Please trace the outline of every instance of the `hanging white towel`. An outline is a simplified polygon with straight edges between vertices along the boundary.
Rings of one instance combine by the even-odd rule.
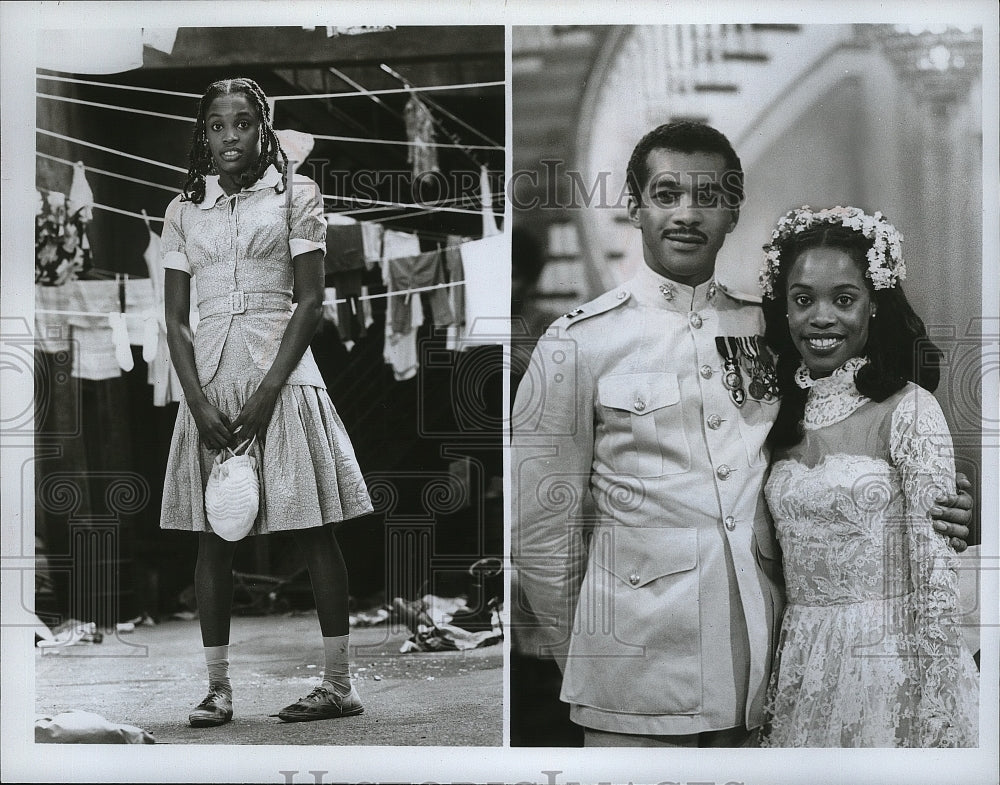
[[[503,344],[509,339],[510,327],[510,248],[508,235],[501,234],[462,244],[461,251],[465,282],[465,312],[466,330],[459,342],[460,350],[474,345]]]

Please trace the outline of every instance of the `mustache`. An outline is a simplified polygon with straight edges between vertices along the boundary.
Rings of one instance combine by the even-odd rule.
[[[676,236],[694,237],[707,242],[708,236],[693,227],[688,229],[675,229],[662,232],[661,236],[665,238]]]

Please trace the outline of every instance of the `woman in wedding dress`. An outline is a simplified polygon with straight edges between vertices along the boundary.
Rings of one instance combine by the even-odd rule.
[[[905,273],[898,232],[880,214],[839,207],[816,212],[806,207],[788,212],[773,232],[761,278],[765,294],[766,338],[776,354],[782,408],[769,437],[773,464],[765,491],[782,549],[788,600],[768,696],[770,726],[763,745],[775,747],[937,747],[978,746],[978,671],[956,627],[958,612],[956,558],[944,537],[933,530],[928,513],[938,493],[955,493],[951,437],[939,405],[931,393],[937,384],[939,355],[899,287]]]

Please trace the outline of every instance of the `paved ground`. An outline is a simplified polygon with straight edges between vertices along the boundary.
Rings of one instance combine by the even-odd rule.
[[[318,682],[323,664],[322,641],[314,612],[282,616],[242,617],[232,620],[231,675],[234,686],[234,720],[219,728],[195,729],[187,726],[187,713],[204,697],[207,683],[197,621],[167,621],[154,627],[138,627],[133,633],[105,637],[102,644],[82,644],[36,653],[36,713],[49,715],[74,708],[96,712],[111,721],[138,726],[150,732],[160,744],[282,744],[299,745],[498,746],[502,743],[502,646],[496,645],[465,652],[399,654],[399,647],[408,635],[407,630],[387,626],[353,629],[351,635],[354,680],[365,704],[365,713],[356,717],[319,722],[287,724],[270,715],[309,692]]]

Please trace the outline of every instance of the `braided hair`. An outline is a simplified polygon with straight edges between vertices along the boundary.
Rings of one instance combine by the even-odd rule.
[[[205,116],[213,100],[221,95],[244,94],[255,105],[261,122],[261,153],[255,164],[244,172],[240,179],[241,186],[246,187],[258,181],[269,166],[273,165],[283,176],[275,188],[276,193],[285,192],[285,177],[288,170],[288,159],[275,134],[265,94],[256,82],[248,78],[235,78],[216,81],[208,86],[199,102],[189,157],[188,175],[183,190],[183,200],[199,203],[205,199],[206,175],[214,173],[215,169],[207,138]]]

